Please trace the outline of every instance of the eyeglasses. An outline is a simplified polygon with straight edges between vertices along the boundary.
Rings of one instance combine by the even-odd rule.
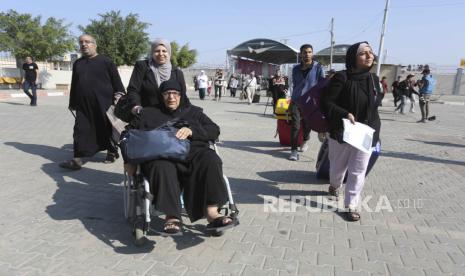
[[[81,40],[83,41],[79,41],[80,46],[81,45],[88,44],[93,44],[96,42],[89,40]]]
[[[166,98],[170,97],[168,96],[180,97],[181,93],[177,91],[166,91],[162,93],[162,96]]]

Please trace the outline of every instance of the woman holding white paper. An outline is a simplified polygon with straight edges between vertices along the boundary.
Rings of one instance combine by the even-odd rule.
[[[360,220],[360,214],[357,210],[360,200],[360,196],[364,185],[366,172],[371,153],[367,153],[348,144],[343,141],[344,128],[342,119],[346,118],[352,123],[359,122],[367,125],[374,129],[372,148],[378,143],[381,124],[378,111],[381,90],[379,86],[379,78],[374,74],[370,73],[375,58],[371,46],[366,42],[360,42],[349,47],[346,56],[346,70],[338,72],[331,80],[321,99],[321,107],[327,115],[330,127],[329,149],[330,169],[330,181],[329,194],[337,198],[346,172],[348,173],[345,192],[344,205],[348,208],[347,219],[351,221],[356,221]]]

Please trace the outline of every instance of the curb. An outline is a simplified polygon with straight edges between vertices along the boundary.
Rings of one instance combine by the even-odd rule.
[[[28,97],[24,92],[16,90],[17,91],[0,92],[0,101],[5,100],[7,100],[15,98],[28,98]],[[69,95],[69,91],[47,91],[43,90],[41,91],[37,91],[37,97],[46,97],[67,96]]]

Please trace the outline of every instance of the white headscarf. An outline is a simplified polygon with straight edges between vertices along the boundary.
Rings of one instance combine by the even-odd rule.
[[[169,41],[165,39],[160,38],[155,40],[151,43],[151,55],[149,61],[149,65],[154,74],[158,87],[160,87],[161,83],[165,81],[170,79],[171,75],[172,65],[170,61],[171,53],[171,48],[170,43]],[[166,63],[164,64],[157,64],[153,58],[153,53],[156,47],[157,47],[160,45],[164,46],[167,50],[168,54],[168,59]]]

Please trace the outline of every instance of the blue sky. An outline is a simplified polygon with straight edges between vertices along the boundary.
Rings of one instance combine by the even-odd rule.
[[[184,44],[189,43],[190,47],[198,50],[198,63],[222,64],[225,60],[226,50],[252,38],[289,39],[288,44],[296,48],[305,43],[311,43],[316,51],[328,47],[330,42],[329,28],[331,17],[335,17],[335,44],[350,44],[365,40],[370,41],[377,53],[379,42],[385,0],[344,0],[322,1],[301,0],[263,1],[242,0],[228,1],[176,1],[120,0],[104,1],[92,0],[68,1],[48,0],[32,1],[2,0],[2,11],[13,9],[21,13],[61,18],[72,25],[71,29],[74,35],[79,35],[77,25],[86,25],[99,14],[114,10],[121,10],[122,14],[138,13],[140,20],[151,24],[147,31],[151,39],[162,37]],[[463,35],[465,0],[391,0],[389,10],[385,40],[388,63],[416,64],[425,63],[458,66],[460,59],[465,57],[465,36]]]

